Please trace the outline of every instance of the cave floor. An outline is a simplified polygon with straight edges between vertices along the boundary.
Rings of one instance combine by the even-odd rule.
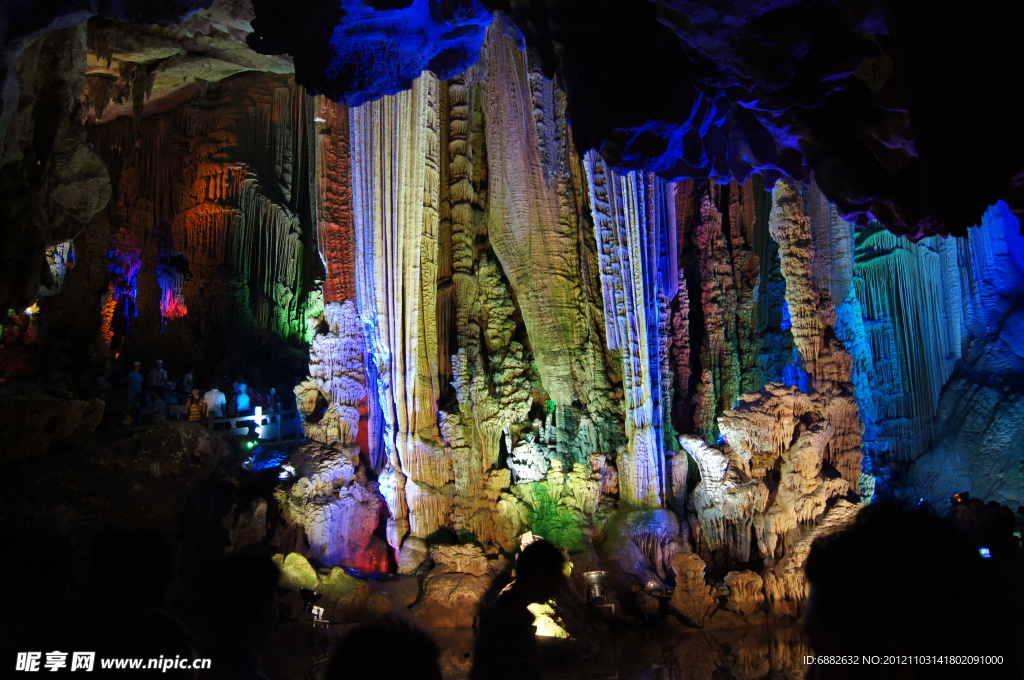
[[[657,680],[739,678],[746,680],[796,680],[804,678],[803,656],[809,652],[803,632],[794,624],[706,631],[664,624],[626,626],[607,632],[597,655],[587,661],[548,665],[543,680]],[[328,629],[311,630],[306,624],[278,628],[269,646],[263,667],[267,676],[276,680],[318,680],[326,664],[332,642],[350,629],[352,625],[333,625]],[[433,628],[429,630],[442,648],[441,662],[445,680],[467,680],[471,666],[474,635],[472,629]]]

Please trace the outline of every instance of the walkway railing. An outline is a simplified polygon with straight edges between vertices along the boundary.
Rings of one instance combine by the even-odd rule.
[[[285,438],[302,434],[301,422],[297,409],[264,413],[259,406],[253,415],[224,418],[217,418],[209,417],[205,422],[208,428],[216,431],[221,434],[238,435],[246,435],[254,422],[257,436],[261,440],[268,440],[281,441]]]
[[[255,423],[257,438],[266,441],[281,441],[288,438],[302,435],[301,420],[297,409],[264,413],[258,406],[254,414],[227,418],[210,417],[199,422],[211,430],[223,435],[247,435],[251,426]],[[152,428],[154,424],[132,426],[126,430],[134,435]],[[185,420],[179,414],[172,410],[167,420],[171,422]]]

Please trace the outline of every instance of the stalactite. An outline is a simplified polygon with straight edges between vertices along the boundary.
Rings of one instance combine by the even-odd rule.
[[[254,177],[243,180],[238,209],[238,220],[235,226],[231,260],[235,263],[248,286],[250,298],[249,304],[260,327],[272,329],[283,337],[302,337],[306,322],[302,317],[304,300],[301,296],[304,249],[299,217],[264,193],[258,180]]]
[[[317,239],[321,259],[325,266],[324,297],[326,302],[350,300],[356,297],[353,263],[356,258],[352,207],[351,162],[348,109],[320,95],[315,101],[314,108],[315,151],[317,174],[315,179]]]
[[[671,354],[672,360],[672,374],[674,382],[674,399],[676,407],[673,414],[675,422],[681,427],[686,427],[687,419],[691,414],[692,404],[694,396],[691,389],[693,382],[690,342],[690,297],[684,270],[680,269],[678,273],[678,290],[674,310],[671,318],[672,330]]]
[[[672,343],[676,359],[678,392],[674,416],[677,426],[685,430],[691,427],[711,442],[717,438],[716,416],[733,404],[740,393],[760,388],[764,381],[759,364],[760,340],[757,330],[757,295],[760,277],[759,260],[752,247],[755,236],[757,194],[753,182],[742,185],[734,183],[724,187],[709,187],[691,182],[677,184],[674,202],[680,245],[679,287],[685,289],[678,299],[673,323],[676,334],[682,336]],[[694,362],[692,349],[682,344],[699,344],[699,361]],[[700,286],[699,304],[691,300]]]
[[[583,189],[569,145],[561,95],[556,96],[551,81],[529,80],[526,56],[493,25],[484,46],[488,74],[482,88],[486,141],[488,158],[501,160],[488,165],[488,236],[518,303],[544,388],[560,408],[569,407],[575,400],[585,405],[600,395],[599,374],[587,363],[594,348],[586,346],[595,333],[581,307],[583,294],[579,271],[579,215]],[[536,115],[552,121],[546,128],[543,155],[537,134]],[[530,85],[542,87],[545,93],[537,102]],[[582,380],[592,385],[591,390],[581,390],[579,374],[587,377]],[[557,102],[558,111],[544,110]]]
[[[662,343],[662,306],[665,294],[657,285],[656,271],[659,259],[643,248],[656,249],[666,238],[665,223],[647,202],[662,198],[657,186],[648,185],[646,177],[636,174],[621,175],[609,169],[592,150],[585,158],[596,237],[600,257],[605,307],[606,332],[610,349],[619,349],[622,357],[627,443],[624,459],[619,461],[620,491],[622,501],[633,506],[657,506],[663,502],[664,466],[664,449],[661,435],[662,417],[659,398],[662,393],[662,358],[666,353]]]
[[[811,184],[805,192],[808,216],[810,220],[814,264],[811,271],[812,281],[815,288],[828,293],[830,299],[838,304],[846,300],[851,287],[854,270],[854,248],[853,227],[840,217],[835,206],[826,199],[815,184]]]
[[[740,391],[745,392],[758,390],[764,384],[764,378],[759,366],[760,340],[757,328],[757,294],[760,283],[760,261],[753,248],[756,223],[756,210],[759,197],[762,193],[759,180],[753,179],[741,185],[733,181],[728,187],[729,246],[734,280],[737,288],[736,327],[737,358],[740,368]]]
[[[369,360],[377,380],[377,402],[382,411],[384,428],[382,436],[390,467],[382,475],[381,486],[391,512],[387,540],[396,550],[412,527],[419,538],[447,523],[447,513],[436,499],[452,476],[450,466],[437,464],[441,447],[436,419],[438,391],[436,290],[439,228],[439,82],[428,73],[417,80],[411,90],[351,110],[353,195],[357,251],[356,284],[359,312],[368,333]],[[407,480],[417,484],[406,493]]]
[[[705,195],[701,200],[700,218],[695,227],[694,239],[700,251],[701,301],[705,334],[700,354],[702,370],[701,383],[697,396],[695,423],[697,430],[708,440],[714,440],[718,433],[714,419],[716,414],[729,407],[740,393],[741,371],[737,351],[736,312],[738,308],[738,295],[727,241],[722,230],[723,217],[709,196]]]
[[[817,363],[825,342],[825,322],[823,315],[821,295],[813,286],[811,277],[813,252],[811,240],[810,221],[804,210],[803,200],[795,187],[778,181],[773,192],[773,206],[769,227],[773,239],[779,244],[782,274],[786,284],[785,300],[789,311],[793,338],[808,372],[818,380],[822,369]]]
[[[932,237],[915,244],[878,229],[856,231],[855,291],[862,311],[867,344],[872,358],[870,380],[881,429],[871,447],[882,455],[902,460],[914,459],[927,448],[934,435],[933,426],[939,394],[960,355],[964,333],[961,314],[970,315],[977,306],[964,304],[960,297],[962,275],[958,263],[963,260],[954,242]]]

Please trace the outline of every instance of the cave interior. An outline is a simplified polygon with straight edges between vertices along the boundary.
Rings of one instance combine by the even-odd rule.
[[[434,628],[471,628],[476,605],[508,570],[524,535],[541,536],[567,552],[581,593],[586,572],[607,571],[624,616],[635,622],[668,615],[694,629],[729,629],[798,617],[808,594],[802,568],[812,540],[847,524],[864,504],[897,498],[945,511],[954,493],[1016,509],[1024,503],[1024,130],[1024,59],[1013,31],[1024,23],[1024,5],[996,0],[960,4],[886,0],[588,0],[130,0],[86,3],[9,0],[0,9],[3,57],[0,63],[0,458],[4,463],[3,523],[10,536],[63,537],[72,553],[106,530],[156,527],[172,540],[188,577],[232,551],[257,549],[275,559],[285,588],[318,590],[330,620],[352,622],[400,611]],[[200,391],[243,381],[268,419],[187,422],[182,377],[188,371]],[[159,358],[176,386],[166,419],[134,400],[129,374],[137,361],[147,376]],[[57,549],[31,559],[59,561]]]

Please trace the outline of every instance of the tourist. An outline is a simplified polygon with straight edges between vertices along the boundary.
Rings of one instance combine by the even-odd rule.
[[[526,546],[516,560],[515,579],[482,614],[475,648],[474,663],[470,676],[471,680],[536,680],[542,676],[540,653],[533,616],[527,606],[537,603],[546,603],[567,586],[564,570],[565,559],[561,551],[549,542],[539,539]]]
[[[168,380],[168,374],[163,368],[163,364],[162,360],[157,360],[156,363],[155,368],[150,371],[148,375],[148,383],[151,388],[164,388]]]
[[[189,422],[196,422],[200,421],[206,417],[206,403],[200,395],[200,391],[198,387],[192,387],[191,393],[187,399],[187,417]]]
[[[151,415],[151,424],[158,424],[167,421],[168,409],[168,404],[165,395],[165,391],[163,387],[155,387],[154,394],[153,411]]]
[[[206,406],[205,410],[208,416],[221,419],[224,415],[224,408],[227,403],[226,396],[214,385],[210,390],[205,393],[203,397]]]
[[[186,371],[181,380],[181,385],[182,389],[185,394],[189,394],[192,392],[194,385],[194,376],[193,371],[190,369]]]
[[[144,377],[141,373],[141,362],[135,361],[133,365],[133,370],[127,375],[128,389],[128,402],[130,407],[134,407],[136,400],[136,396],[141,392],[143,387]]]
[[[281,402],[279,397],[275,388],[271,387],[269,390],[266,401],[267,412],[275,412],[281,409]]]
[[[251,400],[246,390],[246,386],[242,383],[235,392],[234,401],[235,411],[238,416],[250,415],[250,410]]]

